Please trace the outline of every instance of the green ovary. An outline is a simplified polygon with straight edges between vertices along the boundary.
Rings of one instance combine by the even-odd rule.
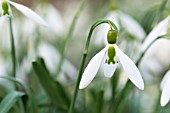
[[[3,15],[7,15],[5,14],[9,15],[9,9],[8,5],[7,0],[4,0],[2,3]]]
[[[108,31],[107,36],[107,40],[109,44],[115,44],[117,41],[117,31],[112,29]]]
[[[110,64],[112,62],[114,65],[116,63],[114,57],[115,59],[116,52],[114,46],[109,46],[108,51],[108,58],[107,63]]]

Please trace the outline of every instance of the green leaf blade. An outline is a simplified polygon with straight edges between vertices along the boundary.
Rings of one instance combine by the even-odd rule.
[[[54,103],[55,104],[60,108],[64,110],[67,110],[68,109],[69,101],[67,96],[66,95],[62,86],[59,82],[53,80],[52,77],[51,78],[49,74],[46,70],[41,64],[35,61],[33,61],[32,64],[34,70],[42,86],[46,92],[47,94],[51,99]]]
[[[24,93],[15,91],[11,92],[1,101],[0,106],[0,113],[7,113],[14,105],[20,98],[21,97],[25,94]]]

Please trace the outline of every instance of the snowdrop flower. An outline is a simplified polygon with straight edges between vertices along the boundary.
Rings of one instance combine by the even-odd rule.
[[[66,26],[63,18],[61,14],[57,8],[51,4],[47,3],[45,4],[41,3],[36,7],[36,11],[40,14],[45,16],[43,16],[44,20],[46,20],[48,23],[48,29],[44,29],[47,31],[44,33],[49,34],[51,33],[56,35],[59,36],[61,36],[62,37],[65,32],[65,26]]]
[[[162,78],[161,87],[162,91],[161,98],[161,103],[160,101],[161,106],[164,106],[169,102],[170,98],[170,86],[169,88],[170,84],[170,69],[165,75],[163,79]]]
[[[116,69],[119,62],[121,63],[124,69],[128,76],[128,77],[134,84],[136,86],[140,89],[142,90],[144,89],[144,85],[142,77],[138,69],[131,59],[124,53],[122,52],[116,44],[117,38],[117,32],[118,31],[110,29],[107,35],[107,39],[108,43],[104,49],[103,49],[93,57],[87,66],[83,74],[81,79],[79,88],[82,89],[88,86],[89,84],[93,79],[97,73],[103,61],[104,63],[104,75],[107,77],[111,77],[114,73]]]
[[[1,15],[12,15],[12,11],[11,10],[10,5],[14,6],[14,7],[26,16],[34,21],[39,24],[45,26],[47,26],[47,24],[42,18],[29,8],[25,6],[14,2],[9,0],[0,0],[0,5],[2,8],[0,10]]]
[[[142,51],[145,51],[148,46],[157,38],[160,36],[164,35],[168,33],[169,26],[170,22],[169,24],[170,20],[170,16],[169,16],[163,20],[161,22],[160,21],[156,27],[155,25],[155,27],[149,34],[146,38],[146,39],[143,44],[142,47]]]
[[[117,10],[113,11],[112,11],[107,14],[105,18],[110,20],[115,23],[115,24],[118,28],[120,31],[121,26],[131,35],[138,39],[138,40],[142,40],[145,36],[146,34],[145,32],[139,23],[134,19],[130,16],[126,14],[121,11]],[[104,38],[102,37],[105,37],[107,34],[103,34],[103,32],[108,33],[106,32],[110,29],[109,28],[108,26],[103,24],[101,27],[100,26],[96,34],[96,37],[99,37],[96,43],[97,44],[101,44],[101,41],[102,43]],[[106,40],[105,42],[107,42]]]

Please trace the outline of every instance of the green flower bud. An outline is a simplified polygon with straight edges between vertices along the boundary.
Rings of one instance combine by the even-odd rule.
[[[112,29],[108,31],[107,36],[107,40],[109,44],[115,44],[117,41],[117,31]]]
[[[108,58],[107,63],[110,64],[112,62],[114,65],[116,63],[114,57],[115,59],[116,53],[114,46],[109,46],[108,51]]]
[[[5,14],[9,15],[9,8],[7,0],[3,0],[2,5],[3,15],[7,15]]]

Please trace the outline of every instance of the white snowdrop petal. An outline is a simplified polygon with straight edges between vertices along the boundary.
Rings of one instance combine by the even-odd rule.
[[[166,34],[167,33],[167,29],[169,24],[170,18],[170,16],[168,16],[168,17],[159,23],[158,24],[149,34],[146,38],[146,39],[143,44],[142,47],[142,51],[146,51],[145,50],[152,42],[153,41],[158,37]]]
[[[32,10],[29,8],[23,5],[10,1],[8,2],[12,5],[18,10],[23,13],[23,14],[37,23],[44,26],[48,26],[48,24],[38,15]]]
[[[138,69],[131,59],[119,49],[117,45],[114,45],[115,49],[116,49],[116,53],[119,59],[121,64],[122,64],[124,71],[127,73],[128,77],[132,82],[132,83],[140,89],[143,90],[144,88],[144,83],[141,75]]]
[[[163,90],[164,87],[167,80],[170,75],[170,71],[168,71],[164,76],[162,80],[160,85],[160,89]]]
[[[3,25],[5,21],[5,19],[8,17],[3,16],[1,17],[0,18],[0,30],[2,30]]]
[[[170,98],[170,70],[168,73],[167,72],[165,76],[169,76],[168,77],[164,84],[163,90],[162,91],[161,100],[160,104],[161,102],[161,106],[164,106],[169,102]]]
[[[145,37],[146,33],[145,32],[139,23],[134,19],[130,16],[120,11],[119,12],[120,16],[120,20],[122,24],[123,27],[133,36],[139,39],[140,40],[141,40]]]
[[[97,73],[99,68],[101,64],[105,54],[106,54],[106,49],[108,48],[106,47],[98,53],[91,59],[84,72],[81,79],[80,83],[79,88],[82,89],[88,86],[88,85],[93,79]]]
[[[105,63],[104,66],[104,75],[107,77],[112,77],[117,67],[117,63],[115,64],[110,63],[110,64]]]

